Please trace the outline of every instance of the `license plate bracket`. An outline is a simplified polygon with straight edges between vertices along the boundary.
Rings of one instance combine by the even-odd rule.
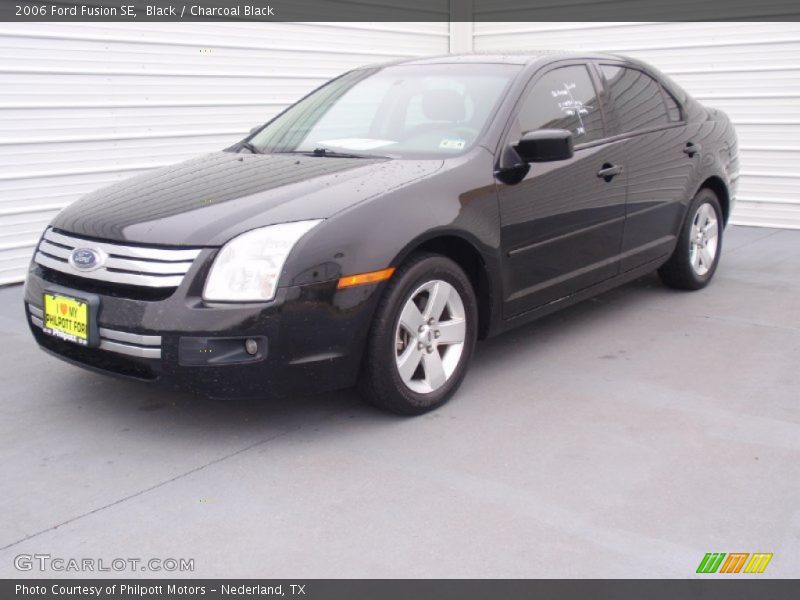
[[[42,329],[45,334],[79,345],[87,347],[94,347],[99,346],[99,333],[97,323],[97,315],[99,307],[99,297],[91,294],[85,294],[63,288],[48,288],[43,291],[43,316]]]

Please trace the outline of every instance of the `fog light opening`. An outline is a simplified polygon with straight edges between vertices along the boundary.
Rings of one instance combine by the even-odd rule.
[[[245,341],[245,350],[249,355],[254,356],[258,353],[259,347],[258,349],[258,344],[256,340],[252,338],[247,338]]]

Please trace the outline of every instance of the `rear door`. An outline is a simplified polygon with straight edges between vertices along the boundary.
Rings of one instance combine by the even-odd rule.
[[[608,124],[612,134],[622,135],[625,140],[628,191],[626,214],[622,246],[621,272],[658,260],[671,252],[683,218],[684,208],[700,157],[687,151],[687,144],[694,143],[687,131],[681,108],[658,81],[645,72],[624,63],[609,63],[598,65],[611,106],[608,112]]]
[[[501,223],[501,242],[504,264],[504,314],[507,318],[555,301],[616,275],[619,269],[619,255],[624,223],[626,179],[623,143],[608,143],[596,73],[585,62],[573,62],[547,68],[534,76],[516,109],[505,141],[506,145],[516,142],[524,132],[547,128],[566,129],[572,131],[575,148],[574,157],[567,160],[532,164],[523,181],[511,185],[498,183]],[[605,169],[614,173],[604,177],[599,172]]]

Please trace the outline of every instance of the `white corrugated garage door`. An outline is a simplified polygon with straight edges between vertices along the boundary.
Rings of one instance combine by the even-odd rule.
[[[352,67],[404,57],[446,53],[450,44],[449,23],[321,24],[251,23],[52,24],[4,24],[0,24],[0,209],[0,284],[20,281],[39,232],[60,208],[87,192],[133,174],[222,147],[325,80]],[[539,48],[615,51],[639,57],[663,69],[702,101],[725,109],[735,121],[739,132],[743,174],[733,221],[744,224],[800,228],[800,41],[799,23],[729,23],[475,23],[473,39],[459,39],[458,48],[480,50]]]
[[[227,146],[248,131],[329,78],[356,66],[398,58],[447,53],[449,46],[449,23],[365,23],[361,24],[209,23],[90,24],[0,23],[0,189],[0,284],[21,281],[38,235],[57,211],[83,194],[139,172]]]
[[[740,224],[800,228],[800,23],[476,23],[474,27],[474,47],[477,52],[504,49],[558,49],[618,52],[648,61],[671,76],[702,102],[725,110],[735,122],[739,137],[742,174],[733,221]]]

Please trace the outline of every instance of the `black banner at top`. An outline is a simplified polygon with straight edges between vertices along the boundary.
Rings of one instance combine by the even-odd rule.
[[[546,21],[718,21],[733,20],[758,21],[800,21],[800,3],[796,0],[455,0],[0,0],[0,20],[11,22],[107,21],[130,22],[163,21],[225,21],[232,20],[285,22],[294,21],[350,21],[355,22],[378,21],[480,21],[487,22]]]

